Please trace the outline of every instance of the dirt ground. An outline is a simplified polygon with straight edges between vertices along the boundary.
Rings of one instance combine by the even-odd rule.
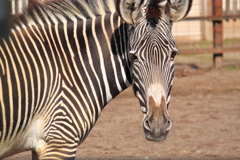
[[[137,100],[133,95],[131,88],[126,90],[110,103],[104,110],[95,126],[84,143],[78,148],[76,160],[120,160],[124,159],[145,160],[196,160],[200,159],[213,160],[240,160],[240,64],[226,66],[221,69],[210,69],[212,68],[193,65],[176,65],[176,76],[172,92],[171,103],[169,109],[170,116],[173,122],[173,126],[168,135],[166,140],[159,142],[154,142],[148,141],[144,138],[144,134],[142,126],[142,114]],[[31,159],[29,152],[25,152],[6,159],[6,160],[15,159]]]

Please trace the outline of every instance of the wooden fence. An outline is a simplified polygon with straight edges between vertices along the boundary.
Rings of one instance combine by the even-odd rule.
[[[203,54],[208,53],[213,54],[213,63],[216,68],[221,67],[223,62],[223,54],[226,53],[240,52],[240,0],[194,0],[192,9],[189,15],[184,21],[174,24],[173,31],[174,36],[179,49],[180,54],[190,54],[188,55],[197,54]]]

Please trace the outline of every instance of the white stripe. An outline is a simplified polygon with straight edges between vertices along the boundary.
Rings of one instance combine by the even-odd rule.
[[[107,79],[106,70],[105,68],[103,55],[101,47],[95,31],[95,27],[93,25],[92,28],[92,32],[94,39],[96,43],[97,49],[99,52],[100,63],[100,67],[103,77],[104,87],[105,85],[106,101],[109,102],[112,98],[112,96],[110,92],[109,84]],[[83,32],[84,33],[86,33],[85,29]],[[85,36],[87,35],[84,35],[85,40],[86,38]],[[88,44],[85,45],[88,46]],[[89,41],[84,41],[87,42]]]
[[[30,78],[30,82],[27,82],[26,75],[26,71],[24,67],[22,70],[24,78],[24,89],[26,94],[25,97],[27,98],[28,96],[27,87],[31,85],[32,89],[33,87],[33,79],[32,75],[33,76],[31,68],[34,66],[30,66],[29,62],[26,56],[27,55],[25,55],[20,43],[15,31],[13,30],[12,29],[12,33],[15,38],[15,39],[17,43],[16,45],[19,47],[20,51],[20,54],[21,52],[24,59],[24,62],[27,66],[30,77],[28,78]],[[21,31],[19,32],[20,36],[22,34]],[[20,133],[23,129],[23,126],[20,131]],[[22,116],[25,117],[25,122],[26,120],[26,116]],[[37,75],[39,75],[37,70],[36,74],[37,72]],[[27,112],[25,112],[25,115],[27,115]],[[21,61],[19,58],[19,62]],[[28,105],[26,104],[27,105],[23,107],[25,107]],[[36,66],[35,67],[36,69]]]
[[[55,93],[51,96],[52,98],[50,100],[48,104],[50,105],[44,107],[42,111],[42,113],[44,113],[43,117],[44,115],[45,117],[44,116],[44,121],[45,127],[44,125],[45,130],[44,133],[49,133],[49,131],[53,117],[54,116],[48,116],[53,114],[53,112],[55,112],[57,107],[61,106],[63,103],[61,99],[60,101],[58,100],[62,98],[62,93],[59,94],[59,91],[61,87],[61,85],[60,85],[62,80],[60,74],[56,79],[57,83],[56,88],[56,92],[53,92]]]
[[[141,107],[142,112],[146,113],[147,112],[147,108],[142,106]]]
[[[74,143],[75,142],[73,138],[72,140],[72,137],[76,137],[77,135],[72,134],[71,130],[72,131],[73,131],[76,129],[72,126],[70,126],[72,125],[66,122],[65,121],[64,117],[60,116],[54,116],[54,126],[56,126],[58,130],[60,129],[64,132],[58,131],[58,132],[64,140],[68,140],[66,141]],[[68,127],[72,129],[70,130],[66,130],[68,129],[64,128],[64,125],[68,126]]]
[[[73,21],[74,25],[74,34],[75,44],[78,50],[78,54],[80,58],[81,64],[83,64],[84,64],[81,53],[80,52],[80,48],[77,35],[77,22],[78,22],[75,16],[72,15],[65,11],[62,11]],[[88,79],[89,79],[91,89],[93,92],[94,97],[97,104],[98,110],[98,114],[100,114],[101,110],[100,106],[93,84],[86,68],[84,65],[81,66],[84,68],[85,75],[86,74]],[[90,50],[88,45],[86,45],[89,62],[95,77],[98,83],[101,93],[102,95],[102,90],[99,79],[93,66],[93,62],[91,57]],[[93,107],[93,114],[91,112],[89,107],[88,107],[88,111],[91,116],[92,119],[91,120],[94,124],[96,120],[95,118],[96,112],[95,114],[95,109],[93,106],[93,103],[91,98],[88,92],[86,87],[84,86],[85,90],[92,107]],[[74,56],[75,56],[71,48],[70,43],[69,44],[69,49],[72,54],[72,59],[75,70],[76,71],[79,78],[81,79],[82,83],[83,84],[84,84],[82,78],[80,77],[82,77],[78,71],[78,66],[75,62]],[[73,80],[74,82],[78,91],[81,95],[81,97],[85,97],[82,94],[82,92],[74,79]],[[81,16],[80,17],[83,21],[83,26],[87,27],[86,26],[86,18]],[[89,42],[88,41],[87,37],[86,32],[83,32],[83,34],[85,38],[85,43]],[[84,98],[83,98],[85,102],[85,105],[88,106],[86,101]],[[66,39],[69,43],[68,39],[68,37],[66,37]],[[92,15],[93,18],[96,18],[94,17],[96,16]],[[74,8],[76,7],[74,6],[70,6]],[[103,97],[102,100],[103,102]],[[75,14],[77,14],[76,12]],[[85,28],[84,30],[86,30]]]
[[[136,91],[136,97],[143,103],[145,103],[144,99],[140,93],[138,92],[140,91]],[[137,87],[137,84],[136,85]]]
[[[3,131],[2,129],[1,137],[3,137],[2,140],[3,142],[6,135],[7,130],[6,129],[6,108],[5,104],[3,100],[2,85],[3,85],[1,80],[1,76],[0,78],[0,101],[1,105],[2,117]],[[5,53],[3,51],[2,47],[0,47],[0,50],[5,60],[6,66],[6,74],[8,75],[7,77],[8,82],[10,78],[9,75],[9,66]],[[10,90],[9,93],[11,93]],[[6,85],[5,83],[4,85]]]
[[[31,23],[28,23],[29,27],[34,26],[35,26],[36,31],[37,29],[38,34],[41,38],[44,43],[45,41],[39,29],[40,28],[39,25],[34,22],[37,21],[40,25],[40,26],[44,26],[44,24],[42,20],[39,16],[39,13],[36,13],[35,9],[33,13],[34,13],[34,18],[38,19],[37,20],[33,21],[35,20],[31,19]],[[41,9],[40,11],[42,15],[45,19],[46,20],[47,20],[49,19],[45,17],[47,17],[46,14],[45,15]],[[42,27],[44,30],[45,32],[45,29],[46,28]]]
[[[121,73],[126,86],[129,86],[130,84],[127,79],[126,73],[124,67],[122,63],[122,60],[120,55],[122,54],[122,58],[125,59],[126,57],[125,58],[124,53],[119,54],[121,53],[119,52],[123,52],[120,47],[120,50],[117,45],[119,43],[122,48],[122,43],[120,42],[117,43],[117,42],[116,38],[114,34],[115,30],[114,25],[114,13],[112,13],[111,16],[110,20],[112,29],[112,33],[114,41],[116,45],[115,45],[117,53],[118,62],[120,66]],[[121,87],[117,76],[116,74],[117,80],[118,82],[120,87]],[[120,26],[120,24],[118,24],[118,29]],[[121,34],[119,32],[119,34],[121,38]],[[121,90],[118,91],[120,92],[122,91],[122,87]]]
[[[22,33],[20,28],[18,26],[17,28],[18,32],[21,37],[23,42],[26,47],[27,51],[28,52],[35,67],[36,71],[37,77],[40,77],[39,75],[38,64],[36,62],[35,58],[31,52],[30,48],[27,46],[30,45],[26,42],[25,37]],[[28,109],[25,109],[24,120],[22,126],[25,126],[27,122],[28,122],[31,123],[28,121],[27,121]],[[28,89],[26,88],[25,87],[26,91],[25,89],[26,97],[26,106],[29,106],[28,101],[28,99],[29,95],[33,95],[30,93],[28,93]],[[38,80],[39,88],[39,95],[40,93],[40,85],[42,82],[38,79],[40,78],[36,79]],[[18,45],[20,49],[23,54],[24,58],[25,56],[23,51],[22,51],[21,44]],[[29,69],[30,74],[32,77],[32,74],[31,69]],[[33,84],[32,78],[31,80],[31,84]],[[21,127],[21,131],[22,131],[24,127]],[[30,68],[33,68],[31,67],[34,67],[29,65]],[[30,60],[29,59],[27,60],[26,61],[26,62]],[[34,104],[32,100],[32,105]],[[18,44],[19,42],[17,38]]]
[[[65,61],[67,66],[63,66],[62,68],[65,72],[65,68],[66,68],[70,69],[68,70],[70,73],[71,78],[68,76],[66,72],[65,73],[65,79],[66,77],[68,81],[71,86],[73,86],[72,81],[71,81],[73,78],[74,77],[72,72],[71,69],[69,62],[66,60],[68,59],[65,53],[64,47],[62,45],[61,39],[60,37],[58,28],[56,28],[57,37],[58,39],[58,43],[60,46],[62,52],[64,56],[64,59],[67,61]],[[67,40],[66,38],[67,34],[67,21],[63,16],[59,15],[58,16],[60,20],[63,24],[64,28],[63,30],[65,37],[66,42]],[[71,56],[73,56],[73,53],[70,50],[70,54],[72,54]],[[68,41],[67,44],[70,49]]]
[[[50,84],[55,84],[50,86],[52,87],[49,90],[50,96],[48,97],[52,97],[51,96],[55,90],[53,89],[55,89],[57,80],[56,79],[55,77],[55,81],[54,79],[54,75],[53,70],[52,66],[55,65],[55,69],[56,71],[54,72],[58,72],[58,69],[56,60],[54,52],[52,47],[53,47],[46,32],[45,27],[42,27],[43,30],[48,43],[48,45],[50,48],[52,54],[51,54],[53,58],[54,63],[51,63],[49,59],[50,58],[47,58],[48,64],[50,67],[51,65],[50,70],[50,78],[51,76]],[[29,27],[32,29],[32,30],[35,36],[38,40],[44,50],[45,56],[48,57],[46,50],[43,43],[42,44],[41,38],[42,39],[44,43],[44,41],[43,37],[41,33],[38,28],[40,27],[36,27],[38,32],[38,35],[40,35],[41,39],[37,36],[37,35],[33,30],[32,26]],[[48,25],[48,30],[51,36],[50,38],[54,41],[54,39],[52,35],[51,24],[49,20],[46,15],[47,14],[42,13],[43,16],[46,21]],[[57,76],[57,74],[55,75],[56,76]],[[40,11],[42,12],[42,10]],[[41,22],[42,24],[42,21]]]
[[[40,61],[40,66],[37,66],[39,67],[41,66],[42,67],[43,75],[40,76],[44,79],[39,80],[38,86],[43,86],[44,90],[43,88],[43,96],[41,98],[42,100],[39,107],[40,109],[43,105],[45,99],[46,101],[48,98],[47,90],[48,90],[47,86],[48,82],[48,78],[46,68],[44,62],[42,58],[42,56],[39,50],[38,49],[37,45],[29,33],[27,29],[25,29],[25,34],[26,32],[27,36],[31,42],[32,44],[28,44],[27,43],[26,48],[28,48],[28,50],[29,54],[33,54],[38,56],[38,60]],[[31,110],[30,113],[33,113],[33,109],[37,106],[34,106],[34,100],[33,98],[31,106]],[[31,51],[28,46],[30,45],[33,45],[34,49],[34,51],[37,53],[31,53]],[[35,92],[34,86],[32,86],[32,91]],[[36,94],[34,93],[30,93],[30,95]],[[22,27],[24,28],[27,27],[23,25]],[[35,77],[38,79],[40,79],[40,77]],[[46,52],[45,50],[45,54],[46,56]],[[49,60],[48,61],[48,63],[50,63]],[[47,56],[45,57],[48,59]],[[43,49],[44,51],[44,48]],[[35,60],[35,57],[34,58]]]
[[[17,89],[18,101],[18,107],[17,105],[18,111],[18,117],[16,121],[17,121],[15,129],[13,135],[15,135],[16,134],[18,129],[20,125],[21,120],[20,117],[21,119],[22,106],[21,101],[23,97],[21,93],[22,93],[23,87],[26,91],[26,86],[28,86],[29,84],[27,85],[27,80],[25,70],[23,66],[22,60],[20,59],[19,54],[15,54],[17,59],[18,64],[19,63],[21,71],[22,71],[23,77],[23,81],[24,85],[22,86],[21,87],[22,83],[20,83],[19,77],[16,75],[17,85]],[[17,53],[16,47],[15,46],[11,38],[10,41],[12,47],[14,51],[14,53]],[[17,74],[18,71],[16,71],[16,73],[14,74]],[[8,54],[11,55],[13,54]],[[14,65],[14,62],[13,63]],[[34,95],[33,96],[34,98]]]
[[[72,112],[69,110],[69,106],[67,106],[64,104],[62,104],[61,107],[64,107],[67,112],[69,115],[70,116],[65,116],[65,119],[69,121],[73,121],[70,123],[75,124],[76,128],[72,127],[74,126],[66,125],[71,128],[72,128],[72,132],[74,132],[75,136],[72,137],[74,137],[78,135],[79,132],[80,134],[80,128],[78,124],[77,120],[81,123],[82,126],[83,124],[82,119],[78,119],[77,118],[73,116]],[[75,114],[79,114],[77,113],[79,112],[75,113]]]
[[[119,81],[119,77],[118,79],[117,74],[116,66],[112,51],[111,45],[109,41],[109,38],[106,31],[104,19],[105,18],[105,14],[104,16],[103,14],[101,23],[102,25],[102,30],[104,34],[105,38],[107,42],[107,45],[109,49],[111,61],[114,73],[113,72],[115,80],[119,93],[120,92],[124,89],[122,89]],[[114,31],[114,27],[112,21],[111,22],[112,31]],[[112,14],[111,14],[111,17],[114,15]],[[111,18],[110,18],[111,21],[112,18]]]
[[[90,50],[89,45],[86,45],[87,51],[88,56],[90,65],[93,72],[96,80],[97,80],[98,84],[98,86],[100,90],[102,101],[104,104],[103,95],[103,90],[101,86],[100,81],[97,74],[95,68],[94,70],[94,66],[91,54],[90,55]],[[95,31],[94,33],[95,27],[96,18],[95,16],[92,20],[92,32],[94,35]],[[84,31],[85,43],[88,44],[88,40],[86,35],[86,31],[85,33]],[[100,115],[101,109],[99,103],[98,106],[98,112]],[[99,101],[97,100],[96,100],[97,102]]]
[[[125,37],[126,33],[125,35],[125,30],[122,26],[123,34],[122,36],[119,28],[119,31],[120,39],[123,39],[124,43],[123,41],[124,48],[125,50],[123,54],[122,52],[122,59],[126,59],[125,60],[127,64],[127,68],[129,68],[131,73],[132,70],[128,60],[129,55],[128,51],[129,53],[129,46],[125,44],[127,44],[129,43],[125,41],[127,41],[127,37]],[[130,87],[129,86],[131,85],[127,78],[127,75],[125,81],[126,86]],[[118,25],[119,27],[122,23],[121,19],[119,17],[118,19]],[[122,43],[120,43],[121,47],[122,49]],[[125,68],[124,70],[124,74],[126,74],[125,72]]]
[[[57,41],[60,46],[61,51],[64,53],[64,51],[61,41],[59,34],[58,25],[59,22],[58,21],[51,12],[47,11],[46,11],[49,16],[54,23],[55,25],[55,30],[57,38]],[[64,66],[62,60],[60,59],[62,59],[59,52],[57,48],[58,48],[56,45],[55,39],[53,37],[52,41],[53,39],[54,43],[56,49],[58,53],[59,59],[61,61],[59,61],[62,67],[61,66],[64,76],[65,74],[65,77],[70,85],[73,86],[72,82],[71,81],[67,75],[66,70],[65,71],[66,66]],[[67,67],[70,68],[68,61],[67,63]]]
[[[51,45],[49,38],[46,36],[46,37],[49,44],[49,46],[51,50],[54,61],[55,66],[56,65],[55,69],[56,69],[55,81],[52,83],[50,83],[54,85],[52,85],[52,89],[50,91],[50,97],[54,97],[53,96],[55,92],[56,90],[57,92],[57,87],[56,89],[58,80],[57,77],[59,72],[56,60],[55,54],[52,53],[54,53],[52,48],[54,47],[56,49],[57,55],[61,55],[59,53],[58,47],[56,45],[55,39],[54,39],[51,27],[52,26],[50,21],[47,17],[46,14],[42,13],[43,16],[47,23],[49,27],[48,29],[49,29],[50,36],[51,36],[50,38],[53,42],[54,45],[52,47],[52,43]],[[60,57],[60,62],[62,65],[61,59]],[[45,35],[48,35],[46,33],[45,33]],[[40,32],[39,33],[40,35]]]
[[[98,39],[96,34],[95,29],[92,31],[95,42],[96,42],[97,48],[99,52],[100,62],[100,66],[103,77],[103,81],[105,86],[106,100],[108,103],[111,99],[112,101],[112,96],[110,90],[109,83],[107,79],[106,69],[104,64],[104,60],[102,51],[101,46]],[[104,17],[102,17],[101,22],[102,26],[103,25]]]
[[[75,25],[74,26],[75,43],[77,47],[78,51],[78,55],[80,59],[83,68],[86,75],[89,80],[90,86],[93,92],[95,100],[97,104],[98,110],[98,114],[100,114],[101,110],[99,107],[100,107],[96,94],[96,93],[93,86],[91,79],[85,66],[83,60],[82,55],[80,51],[79,40],[78,42],[77,31],[77,19],[73,20]],[[96,122],[95,115],[96,115],[95,110],[93,103],[93,102],[85,85],[83,85],[89,101],[90,101],[91,105],[92,106],[88,106],[86,101],[78,85],[76,85],[77,87],[78,92],[80,93],[82,98],[83,98],[85,102],[85,107],[86,105],[91,118],[91,122],[94,123]],[[77,65],[75,61],[72,56],[73,63],[75,70],[76,71],[79,78],[81,79],[82,83],[83,84],[84,84],[84,82],[80,73],[79,72]],[[87,54],[91,54],[90,53],[88,46],[86,46],[87,50]],[[83,23],[86,28],[86,18],[83,22]],[[91,113],[90,108],[91,107],[93,107],[93,113]],[[87,39],[84,39],[87,44]],[[91,56],[88,58],[91,59]],[[87,37],[86,34],[85,36]],[[85,34],[84,32],[83,34]],[[92,68],[92,65],[91,66]]]
[[[170,102],[171,96],[170,94],[167,98],[167,103],[165,104],[168,104]]]
[[[67,88],[67,87],[63,81],[63,85],[62,87],[66,89],[71,95],[78,104],[81,104],[79,100],[76,96],[72,91],[71,89]],[[63,93],[63,98],[69,103],[71,107],[74,111],[75,113],[79,113],[78,112],[75,107],[73,103],[72,105],[72,101],[68,99],[68,97],[64,94]],[[88,122],[88,118],[85,112],[82,107],[80,107],[80,111],[83,115],[84,119],[86,120],[89,127],[90,129],[90,125],[91,127],[89,120]],[[81,123],[83,123],[82,120],[82,116],[81,118],[79,114],[75,114],[78,116],[74,118],[78,118],[76,119],[80,120],[81,124],[81,126],[85,126]],[[86,108],[88,108],[87,106]]]
[[[49,84],[54,84],[53,83],[53,74],[52,65],[54,65],[50,62],[47,51],[46,50],[45,46],[42,41],[35,32],[32,27],[31,25],[30,28],[31,29],[33,33],[35,38],[37,38],[38,42],[37,40],[36,42],[41,45],[44,55],[45,53],[46,60],[48,64],[49,68],[48,68],[50,73],[48,77],[46,78],[47,80],[45,81],[49,80]],[[36,104],[37,105],[31,108],[34,108],[35,107],[34,111],[37,112],[38,112],[39,109],[41,109],[42,105],[42,102],[40,105],[39,104],[39,100]],[[46,101],[48,101],[51,96],[50,97],[49,93],[51,93],[53,87],[51,86],[53,85],[51,85],[49,89],[49,92],[45,92],[46,94],[48,93],[48,95]],[[48,38],[47,35],[46,30],[42,27],[46,37],[47,37],[48,42],[51,49],[52,49],[52,48]],[[33,110],[31,110],[30,118],[30,120],[33,115]],[[46,69],[46,66],[44,65],[45,66],[41,66]],[[35,99],[35,97],[33,100],[34,103]],[[38,106],[38,104],[39,106],[39,108],[36,108]],[[41,36],[42,37],[41,33],[39,33]],[[53,51],[51,50],[52,52],[50,53],[53,53]],[[43,53],[37,52],[41,54]],[[32,88],[33,90],[34,91],[34,88]],[[53,56],[55,55],[53,54],[52,54]],[[38,56],[41,57],[41,55]],[[47,83],[48,82],[44,83],[47,84]],[[47,86],[46,84],[45,87]],[[32,94],[35,95],[34,93]],[[56,64],[55,62],[54,64]],[[56,66],[55,68],[57,68]]]
[[[13,114],[14,112],[13,99],[14,101],[13,96],[13,90],[12,86],[11,73],[8,67],[7,70],[7,80],[8,78],[7,84],[9,87],[9,104],[10,102],[9,106],[10,112],[8,113],[10,116],[9,124],[10,124],[8,132],[11,133],[13,130],[13,121],[14,123]],[[18,86],[19,86],[19,81],[16,71],[17,73],[17,70],[15,64],[13,60],[12,54],[9,54],[10,60],[11,61],[12,61],[13,72],[14,72]],[[3,42],[6,48],[7,52],[7,53],[11,53],[9,49],[8,45],[5,40]],[[11,134],[8,134],[7,138],[5,139],[9,139]],[[3,53],[4,55],[4,52]]]
[[[74,57],[75,56],[73,52],[70,44],[69,39],[67,32],[67,22],[64,23],[63,21],[64,25],[65,39],[67,42],[69,53],[70,51],[72,61],[74,66],[75,66],[75,70],[78,71],[77,67],[77,63],[76,65]],[[95,96],[95,101],[97,102],[98,106],[99,106],[96,94],[94,91],[95,91],[90,77],[88,73],[87,75],[87,72],[85,72],[87,76],[88,80],[90,84],[91,89],[93,92],[94,98]],[[72,81],[74,81],[75,86],[78,86],[77,83],[74,78],[72,72],[72,68],[69,68],[70,73],[71,71]],[[87,107],[89,115],[91,116],[89,117],[95,117],[92,115],[95,115],[95,111],[93,108],[94,113],[91,112],[89,107]],[[86,92],[90,101],[91,101],[91,105],[93,106],[93,104],[89,94],[89,93],[90,92]],[[75,18],[73,19],[72,19],[75,24],[74,26],[76,27],[77,23],[77,19]],[[74,28],[75,31],[78,28]],[[87,89],[85,90],[87,91]],[[80,92],[80,89],[79,90]],[[89,125],[90,127],[90,124]]]

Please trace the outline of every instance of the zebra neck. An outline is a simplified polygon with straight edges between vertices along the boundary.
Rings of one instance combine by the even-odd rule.
[[[45,37],[41,34],[46,34],[46,39],[42,38],[44,42],[49,41],[49,48],[53,48],[49,52],[54,53],[57,59],[56,65],[64,65],[60,70],[63,77],[65,77],[66,84],[71,86],[75,83],[81,86],[76,89],[79,93],[82,89],[84,93],[91,92],[87,95],[91,95],[94,91],[94,98],[101,99],[100,106],[103,107],[118,94],[130,85],[131,81],[130,70],[130,66],[128,60],[128,38],[127,25],[123,23],[117,13],[115,13],[115,6],[113,1],[104,1],[87,1],[88,3],[81,1],[62,1],[51,3],[47,6],[42,5],[36,6],[32,9],[28,10],[27,14],[20,16],[18,22],[16,22],[17,30],[20,30],[29,27],[34,33],[37,29],[37,34],[40,38]],[[66,6],[67,6],[72,10],[66,11]],[[106,3],[109,7],[104,7]],[[50,42],[52,38],[54,42]],[[55,45],[52,47],[50,43]],[[73,81],[76,77],[77,81]],[[72,70],[74,66],[74,72]]]
[[[78,37],[79,47],[76,47],[76,59],[80,64],[78,69],[81,73],[81,77],[85,77],[84,83],[87,88],[89,95],[93,95],[93,98],[99,101],[99,105],[103,108],[104,106],[121,92],[125,89],[130,86],[131,80],[130,67],[128,59],[128,29],[126,24],[122,22],[118,15],[115,13],[108,13],[108,14],[91,19],[87,19],[86,21],[81,21],[77,28],[82,31],[75,34],[79,36]]]

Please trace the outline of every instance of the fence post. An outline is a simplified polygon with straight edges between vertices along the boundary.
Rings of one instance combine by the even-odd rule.
[[[8,7],[8,0],[0,0],[0,39],[5,38],[7,37],[10,30],[9,27],[10,29],[10,17]]]
[[[215,53],[213,53],[213,63],[215,68],[219,68],[222,67],[223,55],[223,51],[222,53],[223,47],[223,23],[221,19],[217,20],[213,20],[213,45],[215,49],[219,49],[219,52]],[[213,0],[213,17],[222,16],[223,12],[222,4],[222,0]]]

